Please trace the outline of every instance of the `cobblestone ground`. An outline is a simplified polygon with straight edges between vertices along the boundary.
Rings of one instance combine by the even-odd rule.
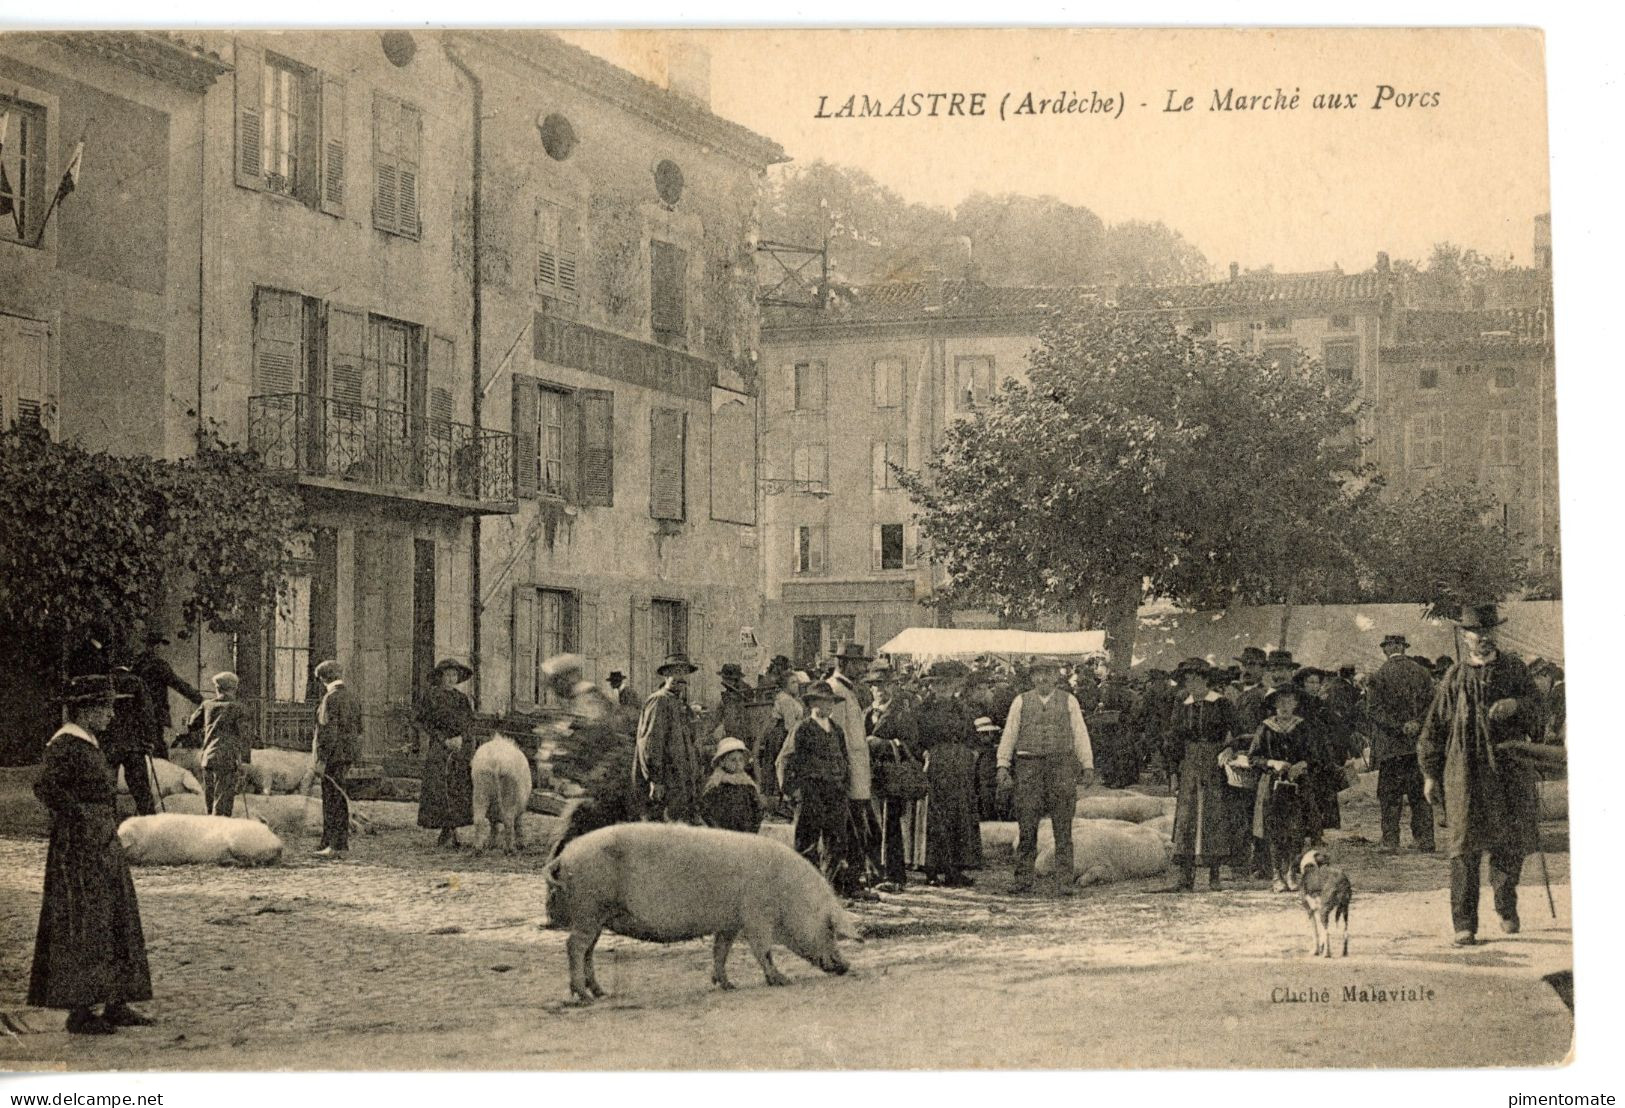
[[[1005,871],[984,871],[975,890],[910,889],[858,910],[869,941],[851,950],[853,974],[828,978],[786,953],[779,962],[796,980],[790,988],[766,989],[744,949],[735,950],[733,994],[710,988],[708,941],[660,946],[605,936],[598,971],[611,996],[592,1008],[568,1007],[562,932],[546,930],[540,849],[511,858],[434,851],[402,806],[375,805],[378,833],[359,837],[347,861],[319,862],[296,840],[282,865],[256,870],[191,866],[135,872],[155,985],[158,1026],[91,1040],[53,1031],[0,1038],[0,1067],[85,1069],[467,1069],[1489,1065],[1558,1063],[1570,1048],[1571,1016],[1539,976],[1572,965],[1564,825],[1546,825],[1557,918],[1550,918],[1534,858],[1524,872],[1522,935],[1500,936],[1485,896],[1486,945],[1466,951],[1449,948],[1447,868],[1442,856],[1378,854],[1361,834],[1374,822],[1353,805],[1331,847],[1356,884],[1350,959],[1312,959],[1309,925],[1292,898],[1245,881],[1218,893],[1163,895],[1167,876],[1088,890],[1072,900],[1009,897]],[[0,838],[0,1011],[21,1008],[42,881],[44,842]],[[1345,986],[1409,995],[1432,991],[1431,1000],[1344,1001]],[[1281,995],[1324,990],[1328,1002],[1281,1002]],[[1441,1036],[1437,1028],[1470,1024],[1474,1034]]]

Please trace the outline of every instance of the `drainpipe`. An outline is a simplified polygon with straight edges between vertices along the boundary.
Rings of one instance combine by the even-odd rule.
[[[482,143],[483,83],[468,64],[456,53],[450,42],[442,41],[442,48],[448,60],[469,82],[472,92],[471,263],[471,421],[477,442],[482,424],[482,249],[482,194],[483,176]],[[482,652],[481,517],[477,514],[471,518],[469,588],[471,646],[469,663],[478,674],[475,692],[476,708],[484,685],[484,675],[480,660]]]
[[[208,292],[205,277],[207,200],[209,194],[207,168],[206,144],[208,121],[208,100],[206,91],[199,99],[198,147],[199,163],[197,289],[197,349],[194,454],[200,446],[205,424],[204,415],[205,339],[205,299]],[[197,684],[201,684],[204,670],[203,647],[203,621],[197,620],[192,628],[193,648]],[[257,692],[263,706],[263,688]]]

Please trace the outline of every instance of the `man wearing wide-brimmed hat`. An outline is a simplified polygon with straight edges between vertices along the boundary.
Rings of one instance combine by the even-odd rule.
[[[44,891],[26,1002],[33,1006],[68,1010],[67,1031],[78,1034],[110,1034],[118,1027],[150,1024],[152,1020],[127,1005],[152,998],[151,981],[135,890],[119,839],[115,789],[98,745],[97,734],[109,726],[119,694],[108,675],[73,678],[64,698],[69,719],[48,741],[34,793],[53,816],[45,870]]]
[[[346,682],[344,667],[335,659],[326,659],[316,666],[314,674],[326,689],[317,709],[312,776],[321,786],[323,829],[316,855],[325,859],[347,854],[349,840],[350,818],[348,795],[344,788],[350,768],[360,759],[364,711],[360,699]]]
[[[1015,866],[1014,892],[1028,892],[1033,886],[1038,834],[1042,819],[1050,819],[1055,846],[1054,879],[1058,895],[1070,896],[1074,888],[1072,823],[1076,808],[1079,774],[1092,775],[1093,758],[1089,735],[1076,697],[1062,688],[1060,659],[1042,657],[1031,665],[1032,687],[1016,698],[1006,719],[996,755],[999,791],[1012,793],[1019,830]]]
[[[820,869],[838,894],[851,897],[861,892],[858,873],[853,871],[846,843],[849,823],[847,740],[830,713],[843,699],[827,682],[816,682],[802,694],[809,713],[787,741],[782,753],[784,790],[796,803],[794,835],[795,849]]]
[[[1380,643],[1387,660],[1371,675],[1362,709],[1371,746],[1371,761],[1378,770],[1377,796],[1379,803],[1383,849],[1391,851],[1400,848],[1400,825],[1405,803],[1410,803],[1412,841],[1416,849],[1430,853],[1435,847],[1433,810],[1423,794],[1421,770],[1416,751],[1422,720],[1433,700],[1434,683],[1430,673],[1406,655],[1409,645],[1404,635],[1391,632]]]
[[[1465,606],[1457,622],[1466,652],[1447,672],[1422,723],[1418,746],[1427,800],[1444,803],[1451,870],[1451,908],[1455,945],[1472,945],[1477,942],[1480,864],[1486,852],[1489,857],[1490,883],[1503,932],[1518,932],[1517,885],[1525,855],[1537,848],[1537,806],[1534,781],[1529,771],[1496,748],[1503,742],[1538,738],[1540,722],[1539,693],[1521,660],[1499,651],[1495,629],[1503,622],[1494,603]]]
[[[643,806],[645,819],[695,823],[699,820],[697,804],[705,772],[692,716],[687,702],[688,677],[699,669],[684,653],[670,654],[656,670],[663,684],[646,700],[638,726],[634,767],[634,790]]]

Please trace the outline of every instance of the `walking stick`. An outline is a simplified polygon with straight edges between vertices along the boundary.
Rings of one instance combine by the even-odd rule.
[[[1552,891],[1543,850],[1539,841],[1539,830],[1537,825],[1536,832],[1536,851],[1551,916],[1555,920],[1557,916],[1554,897]]]
[[[164,803],[162,789],[158,777],[153,756],[150,749],[143,752],[148,768],[150,780],[150,786],[154,794],[159,810],[167,813],[167,808]]]

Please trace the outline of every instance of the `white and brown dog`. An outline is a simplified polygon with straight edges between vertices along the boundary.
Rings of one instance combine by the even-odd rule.
[[[1311,849],[1303,855],[1300,864],[1301,875],[1298,892],[1314,929],[1316,943],[1314,955],[1332,956],[1329,922],[1340,917],[1343,927],[1342,955],[1348,956],[1349,909],[1352,897],[1352,884],[1343,869],[1330,866],[1328,856],[1324,851]]]

